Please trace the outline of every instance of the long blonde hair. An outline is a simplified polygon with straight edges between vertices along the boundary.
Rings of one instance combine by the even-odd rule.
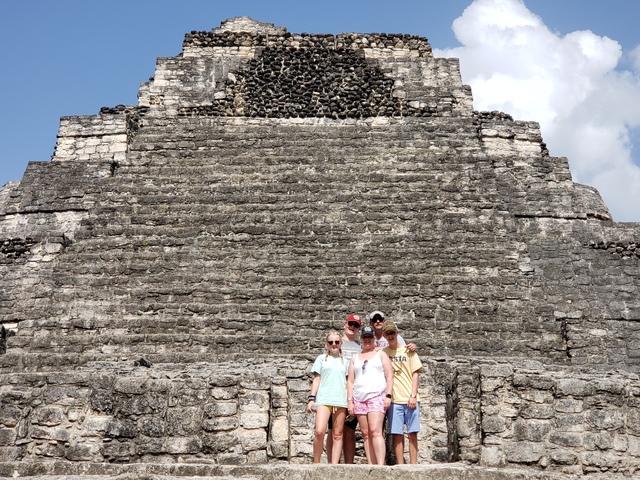
[[[326,335],[325,340],[325,346],[331,336],[337,336],[339,339],[341,345],[342,343],[342,336],[339,332],[335,331],[331,331]],[[344,359],[342,353],[342,349],[340,346],[339,350],[340,358],[342,363],[344,364]],[[329,353],[328,348],[325,357],[325,361],[326,361],[329,355]]]

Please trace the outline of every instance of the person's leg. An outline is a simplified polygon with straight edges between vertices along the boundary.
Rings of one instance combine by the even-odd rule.
[[[411,464],[417,464],[418,448],[418,432],[413,432],[408,434],[409,446],[409,456]]]
[[[373,450],[370,443],[370,439],[368,422],[368,418],[367,414],[358,414],[357,416],[363,439],[364,448],[366,457],[369,464],[372,464],[372,454]]]
[[[345,424],[345,427],[343,433],[343,441],[344,463],[347,464],[352,464],[354,463],[356,443],[355,425],[353,429]]]
[[[326,447],[325,449],[328,463],[332,463],[333,436],[332,434],[333,424],[333,420],[332,416],[329,417],[328,428],[328,433],[326,439]]]
[[[386,413],[387,423],[387,433],[390,439],[390,446],[393,450],[393,455],[388,455],[388,457],[392,456],[396,464],[404,464],[404,410],[405,406],[401,404],[392,403]]]
[[[323,406],[318,406],[316,411],[315,424],[315,431],[313,445],[313,463],[319,463],[322,455],[325,433],[326,435],[327,425],[331,412],[329,409]]]
[[[389,410],[387,410],[383,424],[383,433],[385,441],[386,457],[385,461],[386,465],[394,465],[397,463],[395,457],[395,453],[393,441],[393,435],[390,434],[389,423]]]
[[[394,453],[396,464],[404,464],[404,435],[392,434],[394,435],[390,435],[392,438]]]
[[[374,464],[384,465],[385,455],[386,448],[383,433],[383,423],[385,414],[380,412],[372,411],[367,414],[367,418],[371,448],[372,450],[372,460]]]
[[[346,408],[336,408],[332,415],[333,423],[332,438],[333,436],[332,449],[333,447],[330,463],[339,464],[342,451],[343,439],[344,423],[346,415]]]
[[[418,433],[420,430],[420,413],[419,402],[414,410],[407,408],[405,415],[405,420],[407,428],[409,444],[409,455],[410,463],[413,464],[417,463],[418,451]]]

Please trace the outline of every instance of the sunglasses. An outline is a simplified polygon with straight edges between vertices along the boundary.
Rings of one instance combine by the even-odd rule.
[[[360,328],[360,324],[355,322],[348,322],[348,326],[354,328]]]
[[[373,323],[383,323],[384,321],[384,319],[380,318],[375,318],[370,321]]]
[[[366,368],[366,366],[368,362],[368,360],[364,360],[363,364],[362,365],[362,372],[364,375]]]
[[[340,345],[341,341],[337,340],[339,341],[327,341],[327,344],[330,345]]]

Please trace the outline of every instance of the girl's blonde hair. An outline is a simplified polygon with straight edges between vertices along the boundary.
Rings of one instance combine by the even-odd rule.
[[[326,344],[331,336],[336,336],[339,338],[341,345],[342,343],[342,336],[339,332],[335,331],[331,331],[326,335],[325,340],[325,344]],[[339,348],[339,351],[341,362],[344,363],[344,361],[341,348]],[[328,348],[326,353],[325,360],[328,358],[329,354]]]

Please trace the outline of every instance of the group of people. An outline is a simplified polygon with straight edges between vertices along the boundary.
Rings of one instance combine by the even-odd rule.
[[[319,463],[324,449],[324,440],[327,430],[331,430],[326,447],[328,463],[339,463],[342,452],[346,464],[354,462],[356,442],[355,430],[359,424],[363,439],[365,453],[368,463],[384,465],[386,455],[386,444],[384,434],[385,417],[397,464],[404,464],[404,433],[405,425],[409,442],[409,463],[417,463],[419,422],[418,379],[422,366],[413,343],[406,344],[395,323],[386,321],[384,313],[375,310],[369,316],[369,324],[363,326],[361,317],[356,314],[349,315],[344,324],[342,334],[336,331],[331,332],[326,336],[325,352],[317,357],[311,369],[313,379],[307,405],[307,413],[315,412],[315,431],[313,443],[313,463]]]

